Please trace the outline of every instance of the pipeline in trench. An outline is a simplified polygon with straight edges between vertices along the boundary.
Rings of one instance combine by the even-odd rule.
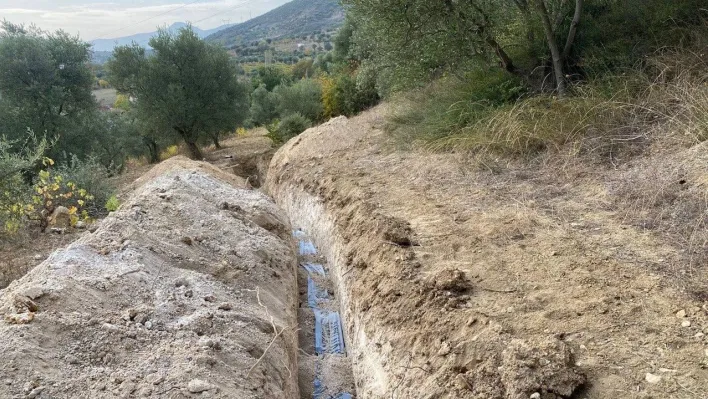
[[[342,321],[339,310],[339,302],[330,275],[330,270],[324,257],[319,254],[315,245],[305,231],[297,229],[293,232],[298,248],[298,282],[300,299],[298,313],[300,351],[298,360],[299,368],[298,379],[301,399],[353,399],[355,390],[351,362],[347,355],[347,349],[343,334]]]

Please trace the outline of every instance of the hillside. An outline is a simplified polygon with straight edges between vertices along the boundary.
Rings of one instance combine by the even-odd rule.
[[[208,37],[207,41],[216,42],[228,46],[244,42],[249,42],[269,38],[292,37],[307,34],[320,30],[326,31],[335,29],[340,25],[344,18],[345,13],[337,0],[295,0],[249,21],[217,32]]]
[[[98,39],[90,42],[94,52],[112,52],[114,47],[124,45],[129,45],[134,42],[144,47],[148,47],[148,43],[151,38],[157,34],[157,30],[153,32],[143,33],[123,37],[108,39]],[[223,25],[213,29],[203,30],[195,26],[192,27],[199,37],[204,38],[225,29],[233,26],[233,24]],[[187,24],[183,22],[178,22],[169,26],[168,30],[174,33],[187,26]]]

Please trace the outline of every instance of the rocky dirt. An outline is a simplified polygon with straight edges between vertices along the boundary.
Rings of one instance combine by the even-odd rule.
[[[296,224],[312,234],[332,268],[344,318],[347,342],[352,354],[359,398],[638,398],[707,398],[708,381],[708,304],[689,287],[701,282],[701,269],[685,259],[705,250],[696,239],[690,253],[661,233],[636,225],[620,205],[625,199],[613,187],[631,187],[637,180],[622,180],[622,176],[646,175],[646,164],[657,163],[659,158],[626,166],[620,175],[607,166],[540,164],[479,167],[464,155],[397,151],[382,129],[386,108],[380,107],[351,119],[337,118],[288,142],[273,158],[265,186]],[[685,164],[694,195],[706,192],[706,166],[697,160]]]
[[[0,398],[95,398],[132,397],[297,398],[296,261],[287,218],[263,193],[244,189],[245,182],[210,165],[177,158],[161,164],[135,183],[136,190],[117,212],[104,219],[95,233],[85,232],[78,241],[57,252],[0,293],[0,313],[5,318],[0,324]]]

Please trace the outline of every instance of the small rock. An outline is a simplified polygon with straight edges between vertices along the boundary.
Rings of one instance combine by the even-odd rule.
[[[156,374],[151,374],[146,377],[147,381],[154,385],[159,385],[163,382],[165,381],[165,376],[161,374],[158,374],[154,373]]]
[[[205,381],[197,379],[192,379],[188,384],[188,388],[189,392],[194,393],[199,393],[211,390],[213,387],[212,385]]]
[[[78,229],[85,229],[87,226],[86,222],[82,221],[78,221],[75,225],[75,228]]]
[[[540,393],[536,392],[530,395],[530,399],[540,399],[541,397]]]
[[[655,384],[659,383],[661,380],[661,376],[656,375],[651,373],[646,373],[645,379],[648,383]]]
[[[70,227],[71,223],[71,215],[69,209],[63,206],[59,206],[53,212],[49,219],[49,225],[60,229],[64,229]]]
[[[691,326],[691,322],[688,320],[684,320],[684,322],[683,320],[681,324],[682,326],[683,327],[689,327]]]
[[[216,297],[213,295],[208,295],[203,298],[205,302],[216,302]]]
[[[229,311],[232,310],[232,305],[229,303],[224,302],[226,303],[221,303],[218,307],[219,310]]]
[[[37,387],[30,391],[27,396],[28,399],[32,399],[37,397],[44,391],[44,387]]]
[[[447,342],[443,342],[441,346],[441,347],[437,353],[438,356],[444,356],[448,355],[451,351],[451,349],[448,343]]]
[[[680,310],[676,313],[676,317],[678,318],[682,318],[686,317],[687,312],[683,309],[681,310]]]
[[[190,237],[184,236],[186,237],[182,237],[181,240],[184,244],[191,246],[193,243],[192,239]]]
[[[153,323],[150,321],[146,321],[144,324],[146,329],[151,330],[153,327]]]
[[[699,332],[695,334],[694,337],[698,339],[703,339],[705,336],[705,334],[701,332]]]
[[[34,260],[39,261],[40,261],[44,258],[43,257],[41,254],[38,254],[34,255]]]

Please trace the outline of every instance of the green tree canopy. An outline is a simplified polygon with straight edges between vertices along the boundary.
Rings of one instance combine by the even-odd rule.
[[[54,33],[44,32],[33,26],[28,28],[5,21],[0,26],[0,126],[0,133],[5,134],[11,139],[26,139],[26,133],[29,129],[55,143],[60,147],[64,139],[73,134],[87,113],[93,112],[96,108],[96,103],[92,93],[93,77],[89,64],[90,55],[89,45],[78,38],[61,31]]]
[[[166,30],[160,30],[157,36],[150,40],[150,45],[155,52],[149,58],[144,51],[135,46],[119,47],[114,51],[113,60],[109,63],[110,81],[120,91],[134,95],[138,118],[158,131],[173,131],[181,137],[187,145],[194,160],[203,158],[198,142],[206,138],[212,138],[220,133],[233,130],[245,119],[248,107],[247,89],[236,79],[237,71],[223,48],[208,44],[199,38],[190,26],[173,35]]]

